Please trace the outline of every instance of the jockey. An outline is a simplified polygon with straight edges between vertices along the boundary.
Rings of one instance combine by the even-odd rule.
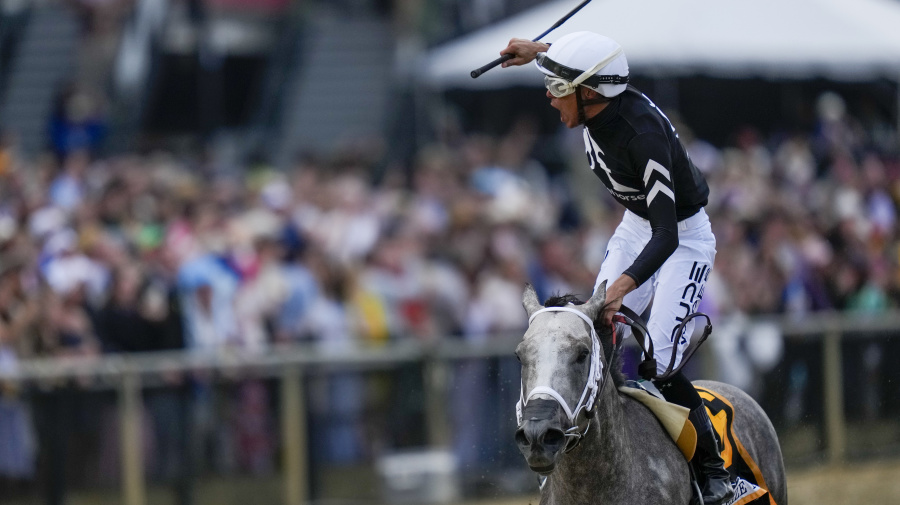
[[[626,207],[625,215],[609,242],[594,289],[607,280],[605,322],[608,326],[623,303],[640,314],[654,301],[647,327],[654,346],[658,374],[664,374],[676,345],[676,368],[693,332],[694,321],[689,321],[682,336],[675,334],[682,320],[697,308],[714,261],[716,243],[705,208],[709,191],[705,178],[691,162],[669,119],[650,99],[628,83],[629,69],[622,47],[610,38],[592,32],[576,32],[564,36],[551,45],[514,38],[500,54],[514,56],[502,66],[521,65],[534,61],[543,75],[550,105],[560,111],[560,119],[568,128],[582,127],[586,152],[590,167],[616,201]],[[708,415],[696,390],[680,371],[664,382],[654,381],[667,400],[690,409],[689,418],[698,432],[698,447],[692,462],[698,470],[704,505],[720,505],[732,498],[733,492]]]

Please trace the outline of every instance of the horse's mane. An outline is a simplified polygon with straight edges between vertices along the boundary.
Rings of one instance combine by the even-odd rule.
[[[610,327],[602,327],[595,321],[594,328],[600,337],[600,341],[605,355],[608,361],[609,372],[614,384],[617,388],[624,385],[625,381],[625,376],[622,370],[623,363],[622,356],[622,345],[615,353],[613,350]],[[552,296],[546,300],[543,307],[561,307],[569,304],[580,305],[584,303],[576,295],[570,294]]]

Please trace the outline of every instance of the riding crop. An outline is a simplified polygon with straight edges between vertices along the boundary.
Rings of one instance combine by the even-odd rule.
[[[549,33],[559,27],[589,3],[592,0],[585,0],[578,5],[555,23],[552,26],[532,40],[532,42],[537,42]],[[506,54],[477,69],[471,71],[470,74],[473,79],[478,77],[485,72],[513,58],[514,56],[510,54]]]

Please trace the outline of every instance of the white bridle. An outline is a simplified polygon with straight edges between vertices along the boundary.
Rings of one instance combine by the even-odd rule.
[[[529,319],[529,326],[537,315],[546,312],[570,312],[577,315],[587,323],[590,330],[592,343],[590,372],[580,398],[573,411],[565,400],[558,392],[548,385],[539,385],[535,387],[525,397],[523,382],[520,387],[520,398],[516,406],[517,423],[520,427],[523,421],[522,414],[524,407],[531,398],[539,394],[546,394],[556,400],[564,410],[572,426],[566,432],[566,437],[575,437],[577,442],[586,432],[589,423],[582,432],[578,433],[579,427],[578,416],[583,413],[590,413],[594,405],[601,383],[603,368],[603,364],[600,358],[600,340],[589,317],[577,309],[569,307],[547,307],[533,313]],[[569,450],[575,446],[566,448]]]

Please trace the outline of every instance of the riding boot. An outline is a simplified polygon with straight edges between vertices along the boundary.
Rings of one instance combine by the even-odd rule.
[[[724,462],[720,455],[718,443],[705,407],[701,406],[690,411],[689,418],[697,432],[697,449],[692,461],[699,474],[698,478],[702,484],[702,497],[704,505],[720,505],[730,500],[733,496],[734,492],[730,482],[730,474],[724,467]]]

